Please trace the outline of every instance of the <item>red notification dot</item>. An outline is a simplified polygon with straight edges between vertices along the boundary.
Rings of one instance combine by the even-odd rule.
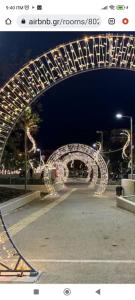
[[[129,21],[128,18],[124,18],[122,21],[123,24],[126,25],[130,22]]]

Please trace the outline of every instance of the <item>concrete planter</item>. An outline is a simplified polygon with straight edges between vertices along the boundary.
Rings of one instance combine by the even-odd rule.
[[[27,189],[30,191],[38,191],[47,193],[47,190],[45,185],[27,185]],[[0,187],[4,187],[18,189],[24,189],[24,185],[13,185],[11,184],[12,185],[7,184],[9,185],[3,184],[1,184]]]
[[[2,214],[7,214],[15,210],[16,209],[21,207],[29,203],[34,200],[38,200],[39,199],[40,201],[40,192],[38,191],[30,193],[29,194],[20,196],[16,198],[10,200],[5,203],[4,203],[0,205],[0,209],[2,212]]]
[[[126,196],[134,195],[135,193],[135,180],[129,179],[122,179],[121,182],[121,184],[123,188],[123,195]]]
[[[27,189],[30,191],[39,191],[45,193],[49,193],[49,186],[50,188],[53,187],[49,184],[44,184],[42,185],[27,185]],[[1,184],[0,187],[4,187],[18,189],[24,189],[24,185],[14,185],[10,184],[12,185]],[[55,184],[54,187],[57,190],[55,191],[59,191],[63,189],[64,188],[64,184],[60,182],[59,182]]]
[[[135,201],[134,203],[135,199],[135,196],[132,196],[128,197],[128,200],[127,197],[119,196],[121,197],[117,197],[116,200],[116,202],[117,206],[131,212],[135,213]],[[132,200],[129,199],[134,199],[134,201]]]

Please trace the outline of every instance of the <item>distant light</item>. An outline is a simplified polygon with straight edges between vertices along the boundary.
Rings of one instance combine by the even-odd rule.
[[[120,119],[124,116],[120,113],[118,113],[117,115],[116,113],[116,118],[119,119]]]
[[[95,143],[92,145],[95,149],[96,148],[96,144]]]
[[[41,151],[38,147],[37,150],[39,153]]]
[[[88,37],[86,35],[84,39],[86,43],[87,41],[88,43]]]

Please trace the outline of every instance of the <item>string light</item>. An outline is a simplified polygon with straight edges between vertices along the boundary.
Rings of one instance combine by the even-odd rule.
[[[0,159],[1,159],[8,138],[17,121],[25,109],[36,99],[49,88],[61,81],[76,74],[90,70],[96,70],[102,68],[120,68],[135,71],[135,37],[128,35],[99,34],[99,35],[84,37],[80,40],[61,45],[33,60],[32,60],[18,71],[0,90]],[[108,174],[107,167],[104,160],[101,155],[94,152],[88,146],[80,147],[82,152],[88,151],[88,153],[99,167],[101,172],[100,184],[97,193],[102,193],[105,191],[108,179]],[[98,157],[95,159],[94,155]]]
[[[28,151],[29,153],[34,152],[35,153],[37,149],[36,141],[35,140],[31,134],[30,129],[31,128],[27,127],[27,135],[32,144],[32,146],[30,150]]]
[[[126,152],[126,151],[130,144],[131,138],[130,134],[128,130],[122,130],[121,135],[123,135],[127,137],[126,143],[124,145],[122,151],[122,157],[123,159],[127,159],[128,157],[127,153]]]
[[[34,99],[50,87],[59,81],[67,78],[77,73],[83,72],[87,70],[102,68],[122,68],[133,70],[135,70],[135,58],[134,54],[135,48],[135,37],[128,35],[117,35],[109,34],[104,35],[99,35],[82,37],[82,39],[61,45],[33,60],[32,60],[27,64],[16,74],[12,77],[0,91],[0,133],[1,133],[0,140],[0,157],[2,157],[3,150],[8,137],[17,120],[26,107],[32,103]]]
[[[49,164],[51,164],[51,166],[55,166],[56,162],[58,162],[62,160],[65,155],[69,154],[71,155],[70,162],[72,159],[72,155],[70,154],[76,153],[85,154],[91,158],[92,161],[93,159],[93,163],[92,167],[94,165],[96,166],[95,171],[99,170],[98,176],[97,174],[94,179],[96,183],[99,174],[100,172],[99,185],[97,186],[97,190],[95,193],[99,195],[105,192],[107,186],[108,180],[108,169],[106,164],[103,158],[99,152],[97,156],[97,151],[90,147],[86,145],[82,144],[68,144],[66,145],[61,147],[52,153],[47,162]]]
[[[88,155],[84,153],[78,152],[70,152],[70,153],[66,155],[61,159],[63,166],[66,171],[66,173],[64,177],[64,181],[67,181],[67,179],[69,175],[69,171],[67,167],[67,166],[70,161],[74,162],[76,160],[83,162],[87,168],[87,177],[88,181],[90,181],[91,173],[92,173],[91,185],[93,188],[96,184],[98,179],[98,170],[97,166],[94,162],[92,158]]]

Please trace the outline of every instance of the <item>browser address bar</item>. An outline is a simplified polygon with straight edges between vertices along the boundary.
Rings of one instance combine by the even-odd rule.
[[[25,16],[20,16],[17,20],[18,25],[22,27],[40,27],[53,28],[55,27],[60,28],[64,28],[68,27],[76,29],[77,28],[93,28],[97,27],[101,25],[101,19],[99,16],[95,15],[88,15],[82,16],[76,15],[70,16],[72,15],[64,15],[60,16],[56,15],[48,15],[50,16],[42,15],[23,15]]]

